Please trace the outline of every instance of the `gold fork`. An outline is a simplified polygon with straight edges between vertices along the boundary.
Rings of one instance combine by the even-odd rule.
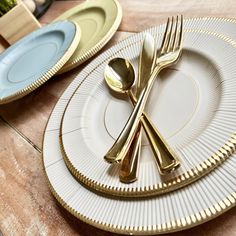
[[[154,67],[153,71],[146,85],[140,95],[136,105],[125,126],[116,141],[110,149],[105,156],[105,160],[111,163],[116,162],[120,162],[127,153],[134,137],[138,128],[139,122],[142,116],[143,111],[154,81],[157,74],[163,69],[171,65],[177,61],[181,53],[182,48],[183,28],[183,17],[181,16],[179,21],[178,15],[175,21],[173,16],[170,21],[169,17],[167,23],[167,24],[162,43],[159,54],[157,56],[156,63]],[[166,147],[162,147],[159,142],[160,140],[165,142],[161,135],[160,136],[158,132],[155,137],[151,136],[149,141],[151,141],[155,144],[153,148],[154,153],[159,153],[155,156],[158,166],[163,166],[163,171],[173,168],[173,165],[169,167],[169,162],[164,159],[166,158],[160,158],[159,148],[165,149],[169,152],[172,152],[168,145]],[[177,159],[174,165],[179,166],[179,162]],[[148,120],[147,116],[143,116],[144,118]],[[174,27],[174,21],[176,22]]]

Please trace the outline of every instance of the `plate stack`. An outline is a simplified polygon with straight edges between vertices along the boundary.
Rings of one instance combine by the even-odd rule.
[[[8,103],[29,94],[48,80],[54,75],[66,72],[80,65],[98,52],[111,38],[117,30],[121,21],[122,15],[121,5],[115,0],[107,1],[99,0],[89,0],[67,11],[57,18],[54,22],[43,27],[27,35],[3,52],[0,56],[0,70],[1,74],[0,85],[0,104]]]
[[[45,171],[51,191],[61,205],[79,219],[98,228],[112,232],[128,234],[153,234],[177,231],[192,227],[218,216],[235,205],[236,197],[236,157],[234,153],[236,144],[236,77],[235,59],[236,55],[236,21],[222,18],[200,18],[185,20],[184,25],[184,36],[183,51],[180,61],[175,65],[159,74],[156,80],[146,107],[146,111],[153,122],[180,158],[181,167],[172,173],[162,176],[158,172],[150,147],[145,137],[143,139],[139,172],[137,181],[130,184],[124,184],[119,181],[119,165],[110,165],[104,161],[104,155],[114,142],[129,116],[132,109],[127,101],[113,96],[106,85],[103,76],[105,67],[109,60],[116,57],[122,57],[130,60],[134,66],[137,74],[139,55],[145,33],[148,32],[153,35],[159,47],[166,25],[159,26],[134,35],[112,47],[91,62],[77,77],[66,90],[57,103],[50,117],[45,131],[43,151]]]

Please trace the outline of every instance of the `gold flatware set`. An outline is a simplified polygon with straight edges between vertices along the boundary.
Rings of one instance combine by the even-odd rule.
[[[183,18],[182,15],[180,16],[168,18],[161,46],[157,52],[155,49],[155,43],[153,38],[150,34],[146,34],[142,47],[139,63],[139,75],[137,81],[135,95],[131,90],[131,89],[135,83],[135,75],[134,70],[131,64],[128,60],[121,58],[115,58],[110,61],[105,68],[104,77],[109,88],[118,93],[127,94],[132,103],[134,108],[126,124],[113,145],[105,155],[104,158],[108,163],[117,163],[121,162],[120,177],[120,181],[127,183],[134,182],[137,178],[137,174],[141,145],[141,140],[142,128],[143,128],[151,146],[160,174],[165,174],[174,170],[180,166],[179,158],[162,136],[151,121],[146,113],[145,114],[144,108],[156,77],[160,71],[176,63],[180,57],[182,49],[183,33]]]

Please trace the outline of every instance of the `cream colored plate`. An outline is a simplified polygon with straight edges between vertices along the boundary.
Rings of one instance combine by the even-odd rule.
[[[79,24],[82,34],[80,43],[77,49],[73,55],[67,63],[63,67],[59,73],[65,72],[74,68],[82,63],[98,52],[110,39],[116,31],[121,21],[122,17],[122,10],[118,1],[116,0],[111,0],[107,1],[101,0],[89,0],[69,10],[57,18],[56,20],[62,20],[67,19],[72,20]]]
[[[128,59],[137,67],[141,43],[144,33],[137,34],[115,46],[105,54],[97,67],[87,74],[86,78],[73,95],[65,111],[61,127],[61,141],[65,159],[67,166],[78,180],[95,189],[108,194],[135,197],[155,195],[173,190],[189,183],[197,179],[207,173],[220,163],[234,151],[236,139],[233,135],[236,129],[236,81],[233,77],[236,73],[236,68],[233,64],[236,53],[232,44],[218,35],[210,32],[194,29],[193,23],[192,29],[186,30],[184,37],[184,47],[181,59],[177,65],[162,72],[156,80],[146,107],[146,111],[158,129],[179,156],[182,165],[177,171],[164,176],[160,176],[149,144],[144,135],[142,148],[138,180],[130,184],[121,183],[119,179],[119,171],[120,165],[111,165],[105,162],[103,158],[124,126],[132,110],[130,103],[115,97],[111,94],[103,78],[104,69],[110,57],[123,57]],[[164,27],[162,26],[149,30],[157,39],[159,45],[161,37],[156,36],[162,34]],[[186,27],[193,22],[185,22]],[[200,24],[196,20],[195,24]]]
[[[43,159],[45,171],[52,193],[62,206],[75,216],[81,220],[96,227],[113,232],[138,235],[154,234],[182,230],[200,224],[213,218],[223,213],[235,205],[236,199],[236,156],[232,156],[220,166],[206,176],[186,187],[176,191],[156,197],[130,200],[124,199],[117,200],[112,198],[99,195],[94,192],[89,190],[79,183],[76,180],[69,172],[64,162],[59,143],[59,132],[61,119],[65,108],[70,98],[77,88],[90,72],[98,66],[106,57],[108,51],[87,66],[71,84],[66,90],[55,107],[48,122],[45,132],[43,147]],[[192,24],[206,30],[211,30],[218,29],[218,34],[224,33],[229,36],[236,36],[235,24],[224,20],[210,19],[190,20],[188,24]],[[235,44],[233,40],[229,39],[229,41]]]

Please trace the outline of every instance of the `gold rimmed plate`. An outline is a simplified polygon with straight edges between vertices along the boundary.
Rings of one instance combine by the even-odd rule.
[[[236,205],[236,159],[234,155],[228,159],[217,168],[201,179],[181,189],[162,195],[150,198],[135,199],[115,198],[108,195],[100,195],[81,184],[73,177],[64,162],[63,155],[61,151],[59,138],[60,132],[60,125],[63,114],[68,102],[73,94],[75,94],[82,81],[86,81],[89,74],[99,66],[98,60],[102,63],[110,58],[107,56],[114,52],[108,51],[89,64],[77,77],[66,90],[56,105],[49,119],[45,132],[43,146],[43,159],[45,171],[50,189],[57,200],[68,211],[79,219],[91,225],[107,231],[126,234],[147,235],[177,231],[192,227],[198,225],[216,217]],[[236,42],[229,37],[236,35],[234,20],[224,19],[218,19],[204,18],[186,21],[185,28],[193,29],[192,24],[198,29],[203,30],[212,35],[216,35],[235,46]],[[136,42],[132,40],[128,42],[132,45]],[[97,167],[93,165],[91,172]],[[217,34],[213,31],[218,28]],[[77,139],[77,144],[81,141]],[[232,47],[232,51],[236,50]]]
[[[172,173],[162,176],[159,173],[149,144],[144,137],[143,142],[138,180],[130,185],[119,182],[119,171],[120,165],[110,165],[104,161],[103,157],[122,129],[131,112],[131,106],[127,101],[113,96],[106,85],[103,76],[104,68],[111,57],[124,57],[130,60],[137,67],[139,54],[143,33],[138,34],[122,42],[122,47],[118,44],[104,54],[103,61],[93,70],[89,73],[71,98],[65,111],[62,121],[60,138],[66,164],[75,177],[89,187],[107,194],[129,197],[138,197],[151,196],[171,191],[184,186],[206,174],[234,152],[236,139],[234,133],[236,129],[234,106],[236,102],[236,82],[233,77],[236,71],[233,64],[236,53],[233,43],[212,32],[194,29],[194,23],[191,29],[185,29],[184,47],[180,62],[175,66],[161,73],[157,79],[148,102],[146,111],[156,126],[180,158],[181,167]],[[159,45],[164,27],[154,27],[149,31],[156,39]],[[224,48],[223,52],[214,49],[216,48]],[[189,21],[187,25],[193,22]],[[199,24],[196,20],[195,24]]]
[[[91,57],[99,51],[110,39],[115,33],[121,21],[122,15],[122,10],[120,5],[117,0],[111,0],[107,1],[101,0],[89,0],[69,10],[57,18],[56,21],[59,20],[69,19],[74,21],[80,26],[82,34],[80,43],[78,47],[75,52],[67,63],[62,68],[59,73],[63,73],[72,69],[76,67]]]
[[[69,21],[61,21],[46,26],[28,35],[10,47],[0,55],[0,71],[1,75],[0,82],[0,104],[7,103],[22,97],[31,92],[47,81],[50,78],[67,62],[79,44],[80,36],[80,31],[79,27],[76,23]]]

